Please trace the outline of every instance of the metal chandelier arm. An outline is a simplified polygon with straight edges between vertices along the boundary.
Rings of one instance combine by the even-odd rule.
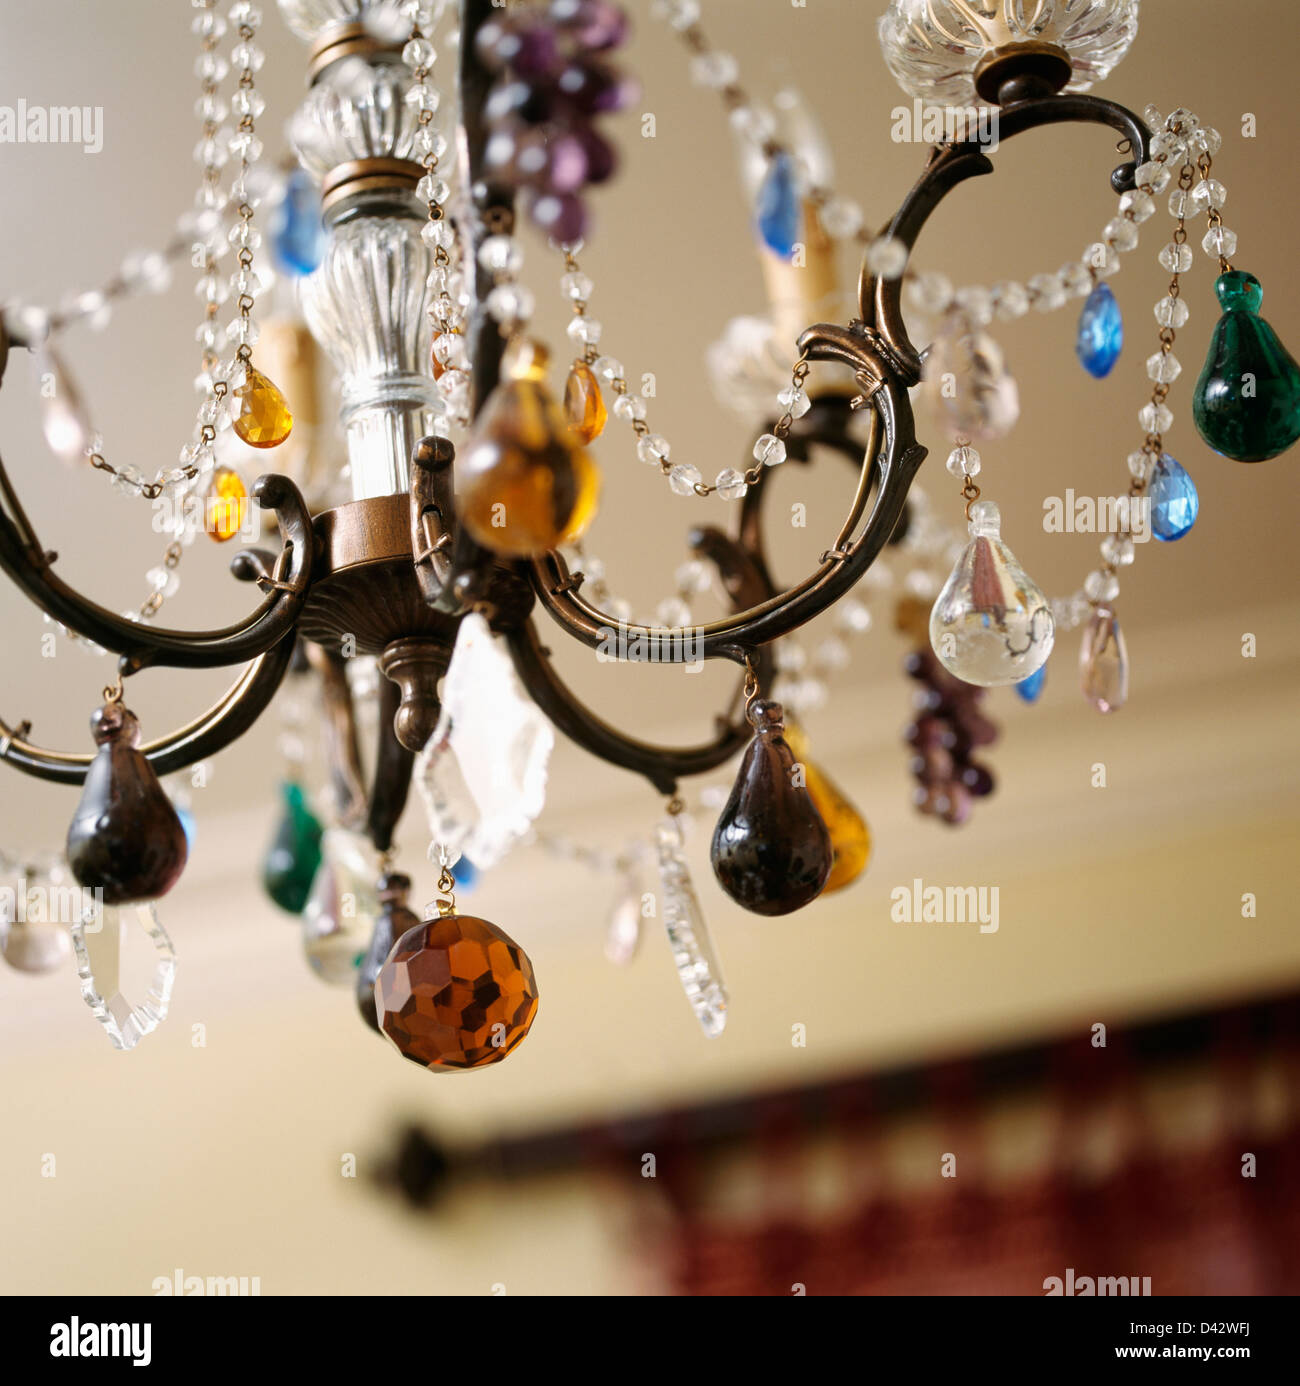
[[[252,726],[271,701],[293,660],[294,639],[284,639],[273,649],[257,658],[218,702],[193,722],[162,738],[140,746],[159,776],[183,769],[224,749]],[[27,740],[29,729],[27,722],[13,730],[0,718],[0,760],[33,777],[66,784],[83,784],[94,753],[69,753],[45,749]]]
[[[125,676],[153,665],[181,667],[214,667],[244,663],[263,655],[291,635],[307,594],[315,546],[309,511],[297,487],[286,477],[271,473],[259,478],[252,489],[252,498],[264,509],[274,510],[285,542],[272,573],[257,573],[256,580],[269,594],[262,606],[241,623],[217,630],[192,632],[155,627],[123,618],[82,596],[52,571],[58,554],[46,550],[32,528],[0,458],[0,565],[32,602],[65,627],[121,656],[118,667]]]
[[[1137,114],[1116,103],[1086,94],[1053,94],[1013,102],[997,109],[997,137],[999,142],[1031,128],[1058,123],[1097,123],[1114,129],[1127,141],[1134,159],[1119,166],[1111,175],[1111,186],[1118,192],[1133,188],[1135,168],[1149,159],[1151,133]],[[968,178],[993,172],[994,165],[977,140],[934,147],[931,160],[883,234],[900,240],[911,252],[928,219],[951,189]],[[871,275],[864,255],[859,280],[859,310],[865,332],[876,334],[882,351],[908,386],[921,379],[921,358],[908,336],[901,312],[901,278],[884,279]]]

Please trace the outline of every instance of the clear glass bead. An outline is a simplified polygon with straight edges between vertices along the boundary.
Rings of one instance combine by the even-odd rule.
[[[1133,222],[1140,224],[1154,215],[1156,208],[1154,198],[1148,193],[1139,188],[1122,193],[1119,203],[1120,214],[1128,216]]]
[[[1034,307],[1041,312],[1047,312],[1061,307],[1066,301],[1065,289],[1056,275],[1048,274],[1036,274],[1029,279],[1027,286],[1031,294]]]
[[[145,580],[150,588],[165,598],[170,598],[179,590],[180,579],[175,569],[159,566],[146,571]]]
[[[739,66],[735,57],[723,51],[714,50],[698,54],[691,62],[691,76],[697,84],[710,89],[718,90],[735,84],[739,74]]]
[[[653,13],[658,17],[664,18],[672,28],[679,31],[689,28],[698,23],[700,16],[700,7],[699,0],[654,0]]]
[[[436,52],[433,45],[428,39],[421,37],[410,38],[402,50],[402,57],[407,66],[414,70],[432,67],[436,59]]]
[[[1175,187],[1170,193],[1168,206],[1170,215],[1175,219],[1182,219],[1192,215],[1194,209],[1190,190],[1180,187]]]
[[[596,345],[602,336],[603,326],[600,321],[583,314],[573,316],[566,327],[566,334],[573,343],[580,345]]]
[[[847,667],[851,659],[849,648],[844,642],[834,637],[828,637],[818,644],[814,657],[817,667],[827,672],[837,672]]]
[[[231,320],[227,327],[227,334],[229,341],[238,345],[254,345],[260,336],[260,329],[254,320],[241,315]]]
[[[1098,278],[1108,278],[1118,272],[1121,263],[1119,254],[1115,248],[1100,240],[1087,247],[1081,258]]]
[[[639,439],[637,445],[637,454],[639,459],[648,464],[658,466],[670,456],[671,447],[667,439],[661,435],[655,434],[649,434]]]
[[[918,274],[907,283],[905,291],[911,306],[922,312],[936,314],[946,311],[953,301],[954,293],[952,281],[940,272],[928,271]]]
[[[426,173],[419,181],[416,188],[416,196],[425,204],[433,203],[439,206],[444,205],[450,197],[451,191],[449,184],[443,179]]]
[[[1169,271],[1178,273],[1185,272],[1191,268],[1192,260],[1192,253],[1190,247],[1171,242],[1161,249],[1158,256],[1159,263]]]
[[[994,304],[992,292],[980,286],[969,286],[958,290],[954,296],[955,304],[967,321],[974,327],[984,327],[992,323],[994,312]]]
[[[449,143],[445,134],[430,124],[418,126],[412,138],[413,150],[418,160],[422,162],[429,156],[436,160],[441,160],[446,154],[449,148]]]
[[[220,13],[213,9],[209,9],[195,16],[191,23],[191,30],[196,36],[220,39],[226,32],[226,20]]]
[[[1210,178],[1202,181],[1193,188],[1191,194],[1192,204],[1198,212],[1204,212],[1209,208],[1222,208],[1226,202],[1226,189],[1220,181]]]
[[[1135,552],[1133,539],[1128,534],[1113,534],[1107,536],[1101,541],[1100,550],[1104,561],[1112,567],[1130,566],[1134,562]]]
[[[665,628],[678,629],[689,626],[692,621],[692,614],[689,606],[681,597],[671,597],[663,600],[657,605],[655,613],[657,623]],[[678,494],[692,494],[691,488],[688,486]],[[674,468],[674,471],[683,470],[695,470],[692,468]]]
[[[1182,135],[1186,136],[1199,127],[1199,120],[1188,108],[1180,107],[1172,111],[1167,118],[1165,124],[1166,128],[1178,131]]]
[[[230,111],[241,117],[247,116],[255,119],[264,114],[266,106],[265,98],[255,89],[238,88],[232,95],[230,101]]]
[[[1085,594],[1093,601],[1109,602],[1118,597],[1120,589],[1118,577],[1114,574],[1095,569],[1086,576],[1084,584]]]
[[[560,285],[562,293],[571,300],[582,301],[589,299],[594,287],[593,282],[589,276],[580,272],[569,272],[560,277]]]
[[[725,468],[718,473],[715,482],[717,493],[720,497],[726,500],[737,500],[743,498],[747,492],[748,486],[742,473],[734,468]]]
[[[522,284],[508,283],[496,285],[486,296],[485,305],[490,315],[500,323],[524,323],[531,319],[535,306],[535,299],[532,291]]]
[[[205,52],[196,59],[194,66],[195,75],[202,81],[218,84],[226,77],[229,71],[229,66],[227,62],[218,52]]]
[[[1135,172],[1135,182],[1138,188],[1145,189],[1154,194],[1160,194],[1169,184],[1172,175],[1166,165],[1152,160],[1139,166]]]
[[[624,394],[616,396],[613,411],[617,417],[627,422],[642,421],[646,418],[647,410],[646,401],[639,395]]]
[[[994,305],[995,316],[1001,321],[1010,321],[1023,316],[1029,309],[1029,295],[1024,285],[1014,281],[1004,281],[994,285],[991,291]]]
[[[960,445],[952,450],[947,458],[946,467],[949,474],[955,478],[972,477],[978,474],[981,468],[981,460],[978,451],[969,445]]]
[[[834,608],[836,626],[843,631],[855,634],[866,634],[872,627],[872,616],[867,606],[855,598],[850,597],[842,600]],[[868,571],[878,571],[874,568]]]
[[[144,479],[141,471],[132,465],[128,465],[117,469],[117,473],[113,478],[111,484],[112,489],[120,494],[127,495],[137,494]]]
[[[596,374],[601,378],[611,383],[617,380],[625,379],[625,371],[622,363],[611,356],[603,355],[598,357],[593,367]]]
[[[234,46],[231,50],[231,63],[237,69],[255,72],[261,69],[265,60],[265,53],[256,43],[245,41]]]
[[[713,583],[712,573],[708,565],[696,558],[681,564],[676,571],[674,578],[679,594],[699,594],[709,591]]]
[[[906,268],[908,260],[908,249],[903,241],[894,236],[882,236],[873,241],[866,247],[865,262],[871,273],[883,279],[896,279],[901,276]]]
[[[1180,297],[1168,295],[1155,302],[1154,315],[1159,326],[1177,329],[1185,325],[1189,317],[1189,309],[1187,303]]]
[[[689,496],[695,493],[695,486],[702,483],[702,476],[698,468],[691,464],[678,464],[671,468],[669,474],[669,487],[676,495]]]
[[[1206,254],[1214,257],[1229,258],[1236,252],[1238,244],[1237,233],[1222,225],[1210,227],[1202,241],[1202,247]]]
[[[1163,116],[1157,107],[1153,104],[1148,103],[1143,110],[1143,119],[1150,131],[1156,131],[1164,127],[1165,121]]]
[[[1103,233],[1107,242],[1120,252],[1130,252],[1138,246],[1139,234],[1136,226],[1128,217],[1118,216],[1109,221],[1104,228]]]
[[[846,198],[837,196],[831,198],[820,208],[819,217],[823,228],[829,236],[838,239],[847,239],[856,235],[864,223],[864,215],[860,204]]]
[[[1181,373],[1181,364],[1173,354],[1161,351],[1155,353],[1146,359],[1146,371],[1149,378],[1158,383],[1171,384]]]
[[[490,273],[516,275],[523,269],[523,253],[513,238],[507,235],[493,235],[484,239],[478,250],[478,263]]]
[[[759,437],[754,446],[752,454],[756,461],[768,466],[779,465],[785,461],[787,453],[786,445],[781,439],[770,433],[765,433]]]
[[[759,107],[743,104],[732,109],[729,117],[732,127],[740,136],[754,145],[761,147],[774,137],[776,130],[776,120],[769,112]],[[827,231],[834,234],[827,225]]]
[[[1150,455],[1145,451],[1134,451],[1127,455],[1126,463],[1132,477],[1137,480],[1145,480],[1150,466]]]
[[[421,227],[420,236],[424,243],[432,249],[450,250],[455,245],[455,231],[447,217],[425,220]]]
[[[1093,277],[1087,266],[1075,260],[1063,266],[1058,272],[1058,276],[1068,296],[1073,298],[1086,297],[1091,291],[1094,284]]]
[[[1140,425],[1147,434],[1163,434],[1169,431],[1173,423],[1173,413],[1166,405],[1149,402],[1140,409],[1138,419]]]
[[[777,399],[782,409],[796,419],[803,417],[811,407],[811,401],[806,391],[798,387],[791,386],[779,392]]]
[[[1192,132],[1188,142],[1192,151],[1198,154],[1203,152],[1213,156],[1219,153],[1222,145],[1222,137],[1217,129],[1203,126]]]

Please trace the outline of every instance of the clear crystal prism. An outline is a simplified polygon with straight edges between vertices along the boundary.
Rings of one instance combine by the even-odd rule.
[[[151,903],[115,907],[92,903],[71,927],[83,998],[105,1029],[115,1049],[130,1050],[166,1018],[175,977],[176,957],[172,944]]]
[[[719,1036],[724,1029],[729,998],[685,858],[682,831],[678,820],[670,817],[661,823],[655,833],[661,884],[663,917],[677,972],[686,995],[705,1034],[711,1038]]]

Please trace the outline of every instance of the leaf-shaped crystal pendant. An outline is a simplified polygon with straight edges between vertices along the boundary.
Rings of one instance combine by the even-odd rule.
[[[308,807],[302,785],[286,781],[281,787],[283,813],[263,866],[263,885],[271,900],[282,909],[293,914],[301,913],[307,902],[321,859],[322,827]]]
[[[377,886],[379,909],[369,946],[356,973],[356,995],[359,1009],[366,1024],[377,1033],[381,1032],[376,1005],[375,983],[397,939],[420,924],[420,919],[407,905],[412,882],[407,875],[389,872],[381,877]]]
[[[65,463],[71,464],[84,461],[92,433],[77,389],[54,348],[46,342],[33,350],[32,360],[38,383],[42,429],[49,447]]]
[[[352,985],[369,943],[379,908],[375,882],[375,863],[368,839],[340,827],[324,831],[321,847],[321,859],[302,917],[302,939],[305,958],[316,975],[329,985]]]
[[[1120,306],[1108,284],[1098,281],[1085,301],[1080,317],[1075,351],[1083,367],[1095,378],[1103,378],[1109,374],[1121,352],[1123,340],[1123,324]]]
[[[255,448],[264,449],[278,446],[288,438],[293,425],[293,417],[281,392],[270,379],[250,365],[246,366],[244,382],[234,390],[234,398],[239,401],[240,408],[233,420],[234,431],[243,442]]]
[[[1128,661],[1125,643],[1118,619],[1109,608],[1098,606],[1084,629],[1080,652],[1080,677],[1083,694],[1099,711],[1105,713],[1122,707],[1128,696]]]
[[[1151,508],[1151,529],[1156,538],[1163,541],[1178,540],[1194,526],[1199,510],[1199,496],[1195,485],[1185,468],[1165,452],[1155,463],[1151,472],[1148,492]]]
[[[712,840],[711,859],[715,875],[726,893],[746,910],[765,915],[781,915],[797,910],[815,899],[827,884],[832,864],[831,838],[805,784],[805,775],[784,737],[784,709],[777,703],[757,699],[746,711],[756,733],[746,750],[733,788],[716,826]]]
[[[832,893],[852,883],[867,867],[871,849],[871,835],[867,824],[856,808],[824,771],[807,757],[807,741],[800,727],[790,722],[785,729],[785,738],[798,762],[803,765],[805,782],[808,793],[829,834],[832,851],[832,868],[821,894]]]
[[[795,161],[789,153],[781,152],[769,159],[767,171],[758,189],[755,213],[755,224],[761,239],[768,248],[783,259],[789,260],[799,239],[802,217],[802,204]]]
[[[430,836],[453,855],[465,854],[481,869],[493,868],[528,830],[544,806],[548,763],[555,737],[551,723],[522,689],[507,650],[495,639],[482,613],[471,613],[461,621],[448,671],[443,680],[439,724],[417,757],[414,774],[428,813]]]
[[[524,950],[495,924],[477,917],[435,914],[400,936],[381,968],[374,988],[379,1026],[403,1056],[436,1072],[452,1072],[488,1066],[506,1057],[526,1037],[538,1009],[538,990],[532,964]]]
[[[184,827],[146,756],[139,750],[140,730],[136,717],[119,702],[108,702],[93,715],[90,725],[98,750],[88,770],[80,800],[67,834],[66,853],[71,872],[82,886],[101,891],[105,904],[114,905],[160,898],[177,882],[186,862],[188,850]]]
[[[1006,368],[1002,349],[989,334],[973,330],[963,317],[950,315],[943,323],[925,360],[923,393],[938,416],[945,418],[955,433],[971,439],[988,440],[1003,437],[1013,428],[1020,414],[1017,384]]]
[[[138,904],[116,907],[92,904],[72,927],[82,994],[116,1049],[130,1050],[166,1018],[174,982],[176,959],[172,945],[151,904]]]
[[[1267,460],[1290,448],[1300,436],[1300,368],[1280,341],[1270,324],[1257,315],[1262,301],[1262,286],[1252,274],[1231,270],[1218,278],[1215,290],[1224,312],[1214,330],[1207,359],[1193,394],[1193,413],[1198,432],[1212,449],[1236,461],[1253,462]]]
[[[626,965],[631,962],[639,948],[642,918],[642,898],[639,880],[630,869],[621,876],[618,893],[608,920],[605,939],[605,953],[608,960],[618,965]]]
[[[1017,693],[1025,703],[1033,704],[1037,702],[1041,696],[1045,683],[1047,666],[1045,662],[1037,671],[1016,683],[1015,688]]]
[[[693,885],[685,855],[680,821],[670,816],[656,829],[656,844],[661,886],[663,918],[678,977],[698,1021],[707,1037],[719,1037],[725,1026],[729,999],[712,943]]]
[[[931,645],[947,671],[966,682],[985,687],[1019,683],[1042,667],[1050,654],[1054,639],[1054,621],[1047,600],[1000,538],[1000,512],[994,502],[978,501],[970,507],[969,540],[934,604],[929,623]]]
[[[457,496],[459,513],[472,537],[484,546],[511,557],[532,559],[579,537],[595,515],[601,478],[594,459],[587,453],[545,384],[546,351],[536,343],[515,344],[502,368],[508,373],[493,391],[476,421],[469,444],[457,461]]]

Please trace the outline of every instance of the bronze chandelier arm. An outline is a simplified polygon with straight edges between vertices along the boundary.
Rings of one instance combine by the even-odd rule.
[[[689,658],[728,658],[742,663],[759,647],[785,635],[814,618],[853,587],[897,528],[912,479],[927,453],[915,440],[913,419],[906,390],[893,375],[874,342],[865,335],[839,326],[817,325],[801,336],[798,349],[811,360],[837,360],[850,365],[871,391],[872,434],[861,465],[865,473],[875,468],[874,504],[867,510],[872,491],[869,475],[858,488],[835,547],[825,552],[817,569],[800,584],[727,617],[695,628],[699,639]],[[681,662],[686,656],[674,644],[669,631],[637,625],[624,625],[584,601],[561,555],[553,552],[531,563],[532,584],[542,606],[573,637],[594,648],[604,644],[610,631],[621,631],[629,642],[638,640],[665,648],[664,661]],[[856,539],[848,538],[865,516],[865,526]]]
[[[221,699],[196,720],[174,732],[140,747],[160,777],[184,768],[224,749],[251,727],[271,701],[293,659],[294,641],[290,637],[253,661]],[[94,754],[47,750],[28,741],[29,729],[27,722],[14,730],[0,719],[0,760],[31,776],[63,784],[83,784]]]
[[[381,677],[379,686],[378,739],[370,791],[367,797],[366,829],[373,845],[381,854],[391,849],[394,832],[407,802],[414,764],[415,755],[400,744],[394,730],[394,720],[402,695],[398,685],[386,677]]]
[[[1149,159],[1151,133],[1141,119],[1126,107],[1087,94],[1056,94],[1013,102],[998,109],[998,142],[1029,129],[1055,123],[1097,123],[1114,129],[1126,139],[1134,158],[1112,172],[1111,183],[1116,192],[1132,188],[1135,167]],[[935,147],[929,164],[883,233],[904,242],[910,253],[928,219],[951,189],[968,178],[993,172],[993,163],[976,140]],[[878,335],[878,344],[905,384],[912,385],[921,380],[921,358],[908,336],[901,312],[901,278],[878,279],[869,272],[864,255],[859,280],[859,310],[865,332]]]
[[[257,572],[254,579],[270,593],[261,607],[241,623],[218,630],[191,632],[155,627],[123,618],[82,596],[52,572],[58,555],[44,548],[30,524],[0,458],[0,565],[32,602],[65,627],[121,656],[118,667],[125,676],[150,666],[213,667],[243,663],[265,654],[291,634],[307,593],[315,545],[310,516],[300,492],[288,478],[272,473],[257,479],[251,494],[261,508],[275,510],[285,542],[272,574]]]

